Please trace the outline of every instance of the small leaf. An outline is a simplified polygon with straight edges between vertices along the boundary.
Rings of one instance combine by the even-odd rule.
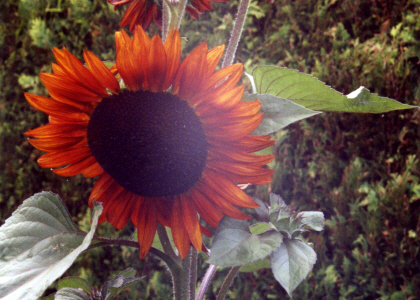
[[[273,193],[271,193],[270,196],[270,204],[272,207],[276,206],[280,206],[285,205],[285,203],[281,196]]]
[[[57,290],[59,290],[65,288],[72,288],[81,289],[87,294],[91,294],[93,291],[92,287],[87,281],[82,278],[76,277],[66,277],[68,278],[61,279],[57,284]]]
[[[299,215],[301,218],[301,222],[303,226],[316,231],[322,231],[324,227],[324,215],[322,212],[312,211],[303,211],[305,212],[300,212]]]
[[[258,99],[262,104],[260,111],[263,113],[263,118],[259,126],[251,133],[255,135],[266,135],[277,131],[287,126],[288,125],[303,119],[319,114],[320,112],[314,111],[306,108],[289,100],[277,97],[273,95],[265,94],[255,94],[244,96],[247,101],[252,101]]]
[[[223,267],[244,265],[263,258],[270,254],[281,243],[282,238],[279,232],[273,229],[267,231],[258,235],[252,235],[246,221],[233,219],[225,216],[220,222],[212,241],[211,254],[208,263]]]
[[[264,259],[253,262],[245,265],[241,267],[239,271],[242,272],[252,272],[257,271],[261,269],[266,269],[271,268],[270,260],[268,258],[264,258]]]
[[[102,208],[101,204],[94,204],[91,231],[87,234],[78,230],[72,221],[67,210],[58,196],[49,192],[42,192],[31,197],[24,201],[0,229],[0,299],[4,300],[27,299],[36,299],[59,277],[70,267],[79,254],[88,247],[93,237]]]
[[[271,224],[269,223],[256,223],[258,224],[254,224],[249,227],[251,233],[254,234],[260,234],[268,230],[271,226]]]
[[[316,261],[316,254],[314,250],[304,242],[298,239],[288,240],[290,239],[285,239],[281,245],[270,254],[271,268],[276,279],[288,293],[291,298],[292,296],[292,292],[307,276],[312,269]]]
[[[309,109],[323,111],[353,112],[362,113],[382,113],[395,110],[416,108],[416,106],[406,105],[389,98],[383,97],[371,93],[366,88],[362,87],[346,96],[326,85],[311,75],[302,73],[296,70],[271,66],[258,66],[253,71],[253,76],[258,94],[269,94],[281,98],[288,99]]]
[[[269,221],[269,208],[267,204],[265,202],[258,198],[254,197],[252,197],[254,201],[258,203],[261,206],[257,208],[256,207],[255,211],[262,221],[267,222]]]
[[[137,272],[132,268],[128,268],[109,280],[103,285],[101,293],[103,300],[109,300],[131,285],[145,277],[133,277]]]
[[[54,300],[91,300],[91,299],[83,290],[75,288],[62,288],[64,289],[60,289],[55,295]]]

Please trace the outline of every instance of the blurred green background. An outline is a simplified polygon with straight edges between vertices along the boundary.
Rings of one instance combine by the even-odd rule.
[[[326,219],[325,231],[307,236],[314,244],[319,259],[310,275],[293,293],[295,299],[420,299],[420,171],[419,162],[420,140],[419,111],[414,109],[377,115],[361,114],[325,113],[290,126],[277,134],[274,183],[269,187],[260,187],[250,191],[267,200],[269,191],[280,194],[288,203],[293,203],[302,210],[316,210],[324,212]],[[243,62],[248,73],[258,64],[269,64],[296,69],[312,74],[342,93],[348,94],[362,85],[374,92],[407,104],[420,105],[420,0],[393,0],[287,0],[265,1],[251,1],[249,15],[235,61]],[[47,123],[47,116],[33,109],[24,99],[23,92],[48,95],[38,76],[40,72],[51,72],[51,63],[55,61],[50,48],[64,46],[81,60],[83,49],[88,49],[104,60],[115,60],[114,32],[118,30],[123,10],[115,12],[106,0],[3,0],[0,4],[0,139],[0,226],[24,200],[39,191],[50,190],[61,195],[76,223],[86,230],[89,226],[88,196],[95,180],[80,177],[62,178],[38,166],[36,160],[42,153],[30,146],[22,132]],[[97,287],[106,279],[128,267],[138,269],[138,276],[148,276],[136,288],[126,292],[118,299],[170,299],[170,277],[163,264],[150,255],[140,262],[137,251],[125,248],[104,248],[85,253],[65,275],[81,276]],[[228,41],[235,17],[237,1],[213,4],[213,11],[200,16],[200,21],[192,21],[188,15],[180,32],[190,40],[184,48],[184,55],[206,38],[211,48]],[[251,273],[241,273],[236,279],[228,295],[228,299],[288,299],[269,269]],[[120,232],[103,223],[98,230],[101,236],[132,237],[135,229],[130,225]],[[226,271],[220,269],[206,299],[214,299]],[[203,262],[198,275],[204,275],[205,266]],[[148,32],[159,32],[153,24]]]

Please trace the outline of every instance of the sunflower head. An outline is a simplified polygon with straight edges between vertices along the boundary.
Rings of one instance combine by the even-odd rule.
[[[119,7],[126,4],[130,4],[125,12],[122,20],[120,26],[123,27],[129,24],[129,30],[133,31],[136,25],[140,25],[147,30],[153,19],[158,27],[162,29],[162,9],[152,0],[108,0],[109,3],[114,6],[115,11]],[[211,10],[211,2],[226,2],[230,0],[191,0],[186,7],[186,10],[194,19],[199,20],[199,15]],[[178,2],[178,0],[170,0],[169,4]]]
[[[202,233],[210,236],[210,231],[200,223],[199,216],[210,226],[216,227],[224,215],[239,219],[249,219],[238,207],[254,208],[259,206],[236,185],[241,183],[262,184],[270,183],[272,171],[262,167],[274,158],[270,155],[257,155],[252,153],[272,145],[271,137],[248,135],[261,123],[260,102],[241,102],[245,87],[237,85],[242,73],[243,65],[237,64],[215,71],[224,49],[222,45],[209,50],[206,43],[199,45],[182,62],[179,31],[172,30],[164,44],[158,35],[150,39],[139,25],[135,30],[132,38],[123,31],[116,33],[117,58],[115,68],[127,88],[121,90],[115,75],[94,55],[88,51],[84,52],[85,66],[65,49],[52,49],[58,64],[53,64],[53,74],[40,74],[41,78],[52,98],[28,94],[24,94],[30,104],[49,115],[49,124],[26,132],[30,143],[46,153],[38,159],[39,165],[63,176],[72,176],[80,173],[87,177],[99,176],[89,198],[89,205],[93,206],[93,201],[101,202],[104,208],[99,222],[107,221],[120,230],[130,219],[137,228],[141,259],[147,254],[153,241],[158,222],[171,228],[174,242],[182,258],[186,256],[191,244],[198,250],[202,249]]]

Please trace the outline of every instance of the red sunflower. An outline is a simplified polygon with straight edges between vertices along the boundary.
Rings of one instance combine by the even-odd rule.
[[[47,152],[38,159],[39,165],[63,176],[73,176],[80,173],[87,177],[100,176],[93,188],[89,200],[90,207],[95,200],[104,204],[100,222],[107,221],[118,229],[122,229],[130,218],[137,228],[141,259],[148,253],[154,238],[158,222],[171,228],[174,242],[182,258],[186,256],[191,244],[199,251],[202,247],[202,233],[209,234],[209,230],[199,224],[199,216],[215,228],[224,215],[239,219],[250,218],[236,207],[254,208],[259,206],[238,187],[237,183],[266,184],[270,182],[272,171],[262,167],[274,158],[270,155],[257,155],[252,153],[272,145],[271,137],[249,135],[261,122],[260,102],[241,102],[244,90],[242,85],[236,86],[244,69],[240,63],[215,71],[224,49],[220,46],[209,50],[205,42],[196,48],[181,62],[180,37],[178,31],[171,31],[164,45],[158,35],[150,39],[139,25],[132,39],[123,31],[116,33],[117,58],[116,67],[127,89],[121,90],[118,81],[108,68],[92,52],[84,51],[86,67],[67,50],[52,49],[58,64],[53,64],[53,74],[42,73],[40,77],[52,98],[43,97],[26,93],[25,97],[31,105],[49,115],[49,124],[26,132],[30,143],[40,150]]]
[[[156,5],[153,0],[107,0],[110,4],[116,6],[114,7],[115,11],[119,6],[126,4],[131,3],[131,4],[127,9],[120,24],[121,27],[123,27],[130,23],[129,30],[133,31],[136,25],[140,25],[146,30],[154,19],[156,25],[161,29],[162,21],[162,12]]]
[[[129,30],[133,31],[136,25],[141,25],[145,30],[149,26],[152,20],[153,19],[160,29],[161,28],[162,22],[162,12],[160,8],[155,4],[153,0],[107,0],[111,5],[115,5],[115,9],[125,4],[131,3],[124,14],[123,18],[121,22],[120,26],[123,27],[130,23]],[[210,2],[226,2],[230,0],[191,0],[191,6],[186,6],[186,11],[189,12],[194,19],[198,20],[199,14],[203,14],[206,10],[207,11],[211,10],[211,6]],[[177,1],[171,1],[172,2],[179,2]]]

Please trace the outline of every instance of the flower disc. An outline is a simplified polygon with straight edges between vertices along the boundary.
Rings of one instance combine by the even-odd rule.
[[[207,142],[199,119],[192,108],[186,102],[171,94],[162,92],[155,93],[141,90],[136,92],[128,91],[103,99],[98,105],[92,115],[87,130],[88,145],[93,155],[103,169],[109,174],[123,187],[134,194],[150,197],[159,197],[176,195],[188,191],[200,178],[205,165],[207,154]]]

